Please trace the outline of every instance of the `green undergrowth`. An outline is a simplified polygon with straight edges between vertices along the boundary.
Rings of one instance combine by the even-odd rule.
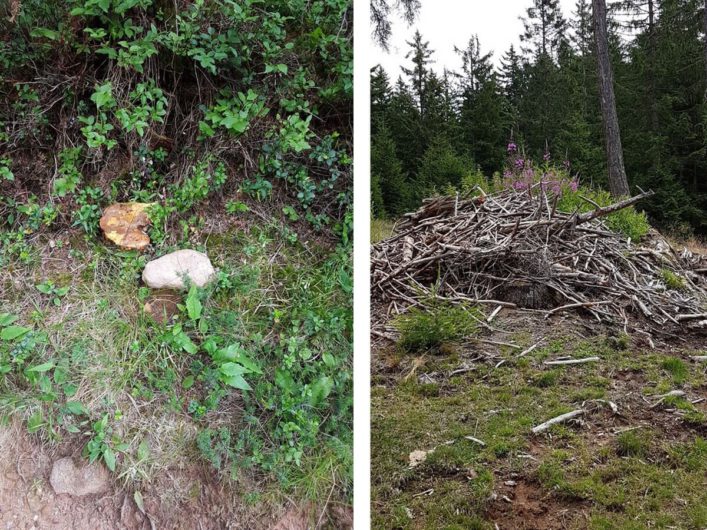
[[[17,267],[13,276],[2,275],[3,311],[0,320],[0,413],[4,419],[23,420],[29,432],[52,444],[74,439],[82,441],[86,458],[101,460],[136,490],[169,466],[201,460],[228,480],[244,483],[249,494],[281,492],[322,503],[336,490],[336,497],[350,500],[352,479],[352,392],[351,371],[352,341],[351,262],[345,246],[334,250],[292,242],[282,244],[282,227],[275,223],[212,238],[204,249],[219,269],[217,281],[205,289],[193,288],[183,294],[176,322],[165,325],[153,321],[141,309],[150,292],[138,284],[147,256],[82,243],[68,264],[76,273],[51,275],[39,268]],[[26,288],[29,284],[62,286],[60,292]]]
[[[510,478],[536,489],[550,511],[571,510],[569,528],[703,528],[705,524],[705,423],[696,422],[689,414],[700,415],[705,409],[677,397],[648,410],[658,394],[679,388],[695,396],[707,381],[699,365],[671,356],[633,349],[610,337],[582,340],[570,337],[551,340],[518,360],[517,350],[501,347],[500,354],[505,363],[474,363],[475,370],[449,375],[475,352],[459,350],[428,358],[411,375],[394,382],[374,376],[372,394],[372,487],[374,528],[494,528],[494,522],[504,528],[504,519],[493,512],[492,492],[512,495],[503,483]],[[593,408],[583,427],[569,423],[556,425],[544,435],[532,435],[531,427],[583,405]],[[601,362],[570,366],[546,366],[543,361],[569,356],[575,358],[599,355]],[[417,450],[431,451],[423,464],[411,469],[408,465],[408,453]],[[603,399],[617,402],[623,419],[615,420]],[[526,333],[514,333],[511,338],[527,348],[532,340]],[[657,418],[646,423],[641,413],[654,409]],[[620,386],[626,377],[633,377],[635,386],[629,389]],[[483,441],[485,446],[468,439],[468,435]]]
[[[477,329],[479,320],[483,313],[477,308],[463,305],[455,306],[437,301],[433,299],[428,307],[423,309],[414,307],[397,317],[393,323],[401,335],[399,343],[400,347],[409,352],[418,352],[433,349],[437,349],[445,343],[455,341],[474,334]]]

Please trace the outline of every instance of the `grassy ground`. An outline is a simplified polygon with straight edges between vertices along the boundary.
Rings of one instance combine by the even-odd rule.
[[[470,341],[443,345],[434,352],[410,354],[387,342],[376,347],[372,396],[373,528],[448,529],[548,529],[557,528],[628,529],[661,528],[702,529],[707,527],[707,381],[704,364],[689,360],[697,351],[689,345],[663,345],[654,350],[641,343],[600,333],[587,336],[583,328],[566,321],[560,325],[511,314],[493,324],[504,331],[483,338],[519,344],[523,349],[543,339],[540,347],[518,359],[519,349]],[[583,405],[589,411],[579,422],[556,425],[544,434],[532,435],[531,427]],[[564,356],[578,357],[600,356],[600,362],[560,367],[544,366],[543,361]],[[414,450],[431,451],[422,465],[409,466],[409,454]],[[686,397],[669,398],[656,405],[659,394],[682,389]],[[612,413],[608,399],[618,406],[618,414]],[[464,437],[480,439],[485,446]]]
[[[388,238],[392,235],[394,226],[394,222],[386,220],[371,218],[371,244],[374,244]]]
[[[199,318],[190,315],[183,295],[175,321],[164,325],[145,314],[142,304],[151,297],[139,279],[148,255],[120,251],[106,242],[84,238],[76,231],[40,235],[30,239],[24,262],[9,256],[0,278],[1,330],[23,328],[24,334],[13,339],[8,332],[0,342],[0,418],[18,424],[44,446],[71,447],[114,468],[117,485],[129,491],[148,492],[164,501],[163,508],[184,506],[193,500],[194,490],[164,481],[175,469],[193,468],[194,463],[239,495],[218,500],[223,520],[249,506],[252,513],[275,514],[283,504],[311,503],[316,506],[348,504],[351,493],[351,297],[349,256],[344,249],[299,242],[291,229],[274,219],[266,225],[231,219],[231,228],[195,231],[179,244],[207,252],[219,272],[218,281],[207,289],[195,292],[201,306]],[[224,383],[213,350],[230,347],[256,364],[259,370],[243,375],[250,389],[234,389]],[[54,294],[41,293],[37,285],[51,285]],[[160,256],[173,248],[159,248]]]

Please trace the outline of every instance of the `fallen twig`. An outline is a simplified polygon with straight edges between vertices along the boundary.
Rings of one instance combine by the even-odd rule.
[[[598,357],[594,356],[590,357],[578,359],[570,359],[549,361],[545,361],[543,364],[548,365],[567,365],[580,364],[592,362],[596,362],[602,360]]]
[[[583,409],[579,409],[572,411],[553,418],[533,428],[532,431],[535,434],[541,433],[548,429],[553,425],[565,422],[572,419],[584,414],[587,412]]]

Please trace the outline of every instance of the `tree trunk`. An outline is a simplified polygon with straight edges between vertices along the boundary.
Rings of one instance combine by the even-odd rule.
[[[609,55],[608,42],[606,4],[605,0],[593,0],[593,18],[597,57],[599,85],[602,115],[604,126],[606,154],[607,156],[609,185],[611,193],[614,197],[629,196],[629,189],[624,164],[620,133],[614,93],[613,73]]]
[[[705,0],[704,6],[703,17],[703,28],[705,33],[704,52],[704,61],[705,73],[706,77],[705,81],[707,84],[707,0]],[[706,86],[704,97],[705,102],[707,103],[707,88]]]

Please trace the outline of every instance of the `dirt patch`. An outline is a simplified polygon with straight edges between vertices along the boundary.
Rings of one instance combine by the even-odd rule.
[[[585,514],[581,503],[567,502],[554,497],[539,485],[528,481],[521,481],[505,480],[490,506],[488,513],[489,520],[495,523],[499,529],[528,530],[556,530],[568,528],[574,523],[582,520]]]
[[[278,513],[284,509],[274,509],[272,513],[256,512],[244,504],[239,494],[231,484],[218,478],[198,464],[182,469],[167,469],[140,493],[143,500],[144,513],[136,504],[134,491],[125,490],[114,475],[108,493],[75,497],[65,494],[56,495],[49,482],[53,462],[64,456],[70,456],[81,463],[80,448],[64,445],[52,446],[40,443],[18,426],[0,427],[0,451],[4,455],[0,462],[0,527],[4,530],[27,529],[68,530],[150,530],[154,528],[176,530],[189,529],[210,530],[233,529],[270,529],[275,524],[295,523],[291,513],[306,513],[295,509],[278,522]],[[321,517],[321,528],[350,528],[351,514],[350,509],[334,505],[321,516],[321,510],[316,512],[316,521]],[[275,526],[281,530],[293,530],[301,526]],[[314,528],[312,524],[301,528]]]

